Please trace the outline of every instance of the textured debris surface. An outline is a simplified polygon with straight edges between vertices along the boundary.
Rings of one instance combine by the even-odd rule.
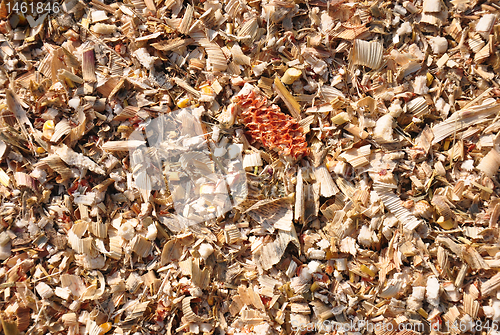
[[[343,334],[498,334],[500,318],[499,170],[500,90],[500,7],[495,1],[457,0],[372,1],[182,0],[75,1],[29,2],[0,1],[0,326],[4,334],[289,334],[322,333]]]

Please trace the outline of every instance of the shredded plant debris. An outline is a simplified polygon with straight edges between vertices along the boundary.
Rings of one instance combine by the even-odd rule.
[[[258,334],[500,334],[500,186],[498,176],[500,165],[500,6],[497,1],[471,0],[358,1],[350,0],[209,0],[43,1],[1,0],[0,7],[0,328],[5,335],[40,334]]]

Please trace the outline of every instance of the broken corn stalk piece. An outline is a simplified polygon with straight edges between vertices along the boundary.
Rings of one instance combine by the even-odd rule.
[[[0,168],[0,183],[7,187],[8,187],[10,183],[10,179],[8,175],[4,170]]]
[[[274,81],[274,87],[276,92],[284,102],[285,104],[288,108],[293,117],[297,120],[301,120],[300,111],[300,105],[295,99],[292,95],[283,84],[277,76]]]
[[[427,319],[428,315],[428,313],[422,308],[421,308],[418,310],[417,311],[423,318]]]
[[[331,122],[334,124],[339,125],[343,124],[349,121],[350,120],[349,116],[346,112],[342,112],[336,115],[331,118]]]
[[[281,82],[285,84],[290,85],[302,76],[302,71],[298,69],[292,68],[288,68],[281,79]]]
[[[357,126],[350,123],[344,127],[344,131],[345,130],[356,136],[360,137],[361,139],[365,139],[368,137],[368,133],[366,131],[362,130]]]

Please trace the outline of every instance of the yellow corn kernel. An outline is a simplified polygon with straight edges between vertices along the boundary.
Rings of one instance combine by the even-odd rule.
[[[203,94],[210,95],[214,94],[214,90],[208,85],[203,85],[205,86],[200,87],[200,89]]]
[[[107,322],[100,325],[99,326],[100,330],[101,329],[99,333],[101,335],[105,334],[110,331],[112,327],[112,323],[111,322]]]
[[[313,292],[317,291],[320,287],[318,282],[313,282],[313,283],[310,288],[310,291]]]
[[[428,87],[431,85],[434,79],[434,77],[431,73],[427,72],[426,77],[427,81],[426,83]]]
[[[177,102],[177,107],[182,108],[184,108],[188,106],[190,101],[190,99],[186,97],[182,98]]]
[[[214,298],[212,298],[214,297],[210,295],[207,300],[207,301],[210,306],[213,306],[215,302]]]
[[[36,153],[41,154],[45,153],[45,149],[42,147],[37,147],[36,152]]]
[[[55,127],[54,121],[53,120],[49,120],[45,122],[43,126],[43,130],[45,131],[46,130],[53,130]]]
[[[371,277],[375,277],[376,273],[370,269],[370,268],[363,264],[360,266],[360,270],[365,273]]]
[[[45,122],[43,126],[43,135],[46,139],[50,139],[53,134],[54,134],[55,126],[54,122],[53,120],[49,120]]]

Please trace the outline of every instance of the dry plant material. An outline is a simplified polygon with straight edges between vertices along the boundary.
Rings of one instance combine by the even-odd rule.
[[[308,154],[308,149],[302,129],[294,119],[282,112],[278,106],[274,105],[269,105],[266,97],[261,94],[252,85],[248,85],[243,88],[239,94],[231,99],[237,112],[240,112],[242,121],[246,128],[246,132],[254,142],[259,142],[267,148],[278,150],[280,154],[291,158],[296,159]]]
[[[4,334],[304,334],[315,325],[318,333],[403,334],[451,334],[493,333],[500,316],[499,238],[500,98],[500,6],[494,1],[443,0],[403,1],[173,1],[136,0],[115,2],[64,0],[25,16],[9,1],[0,2],[0,328]],[[326,320],[333,331],[317,329]],[[341,330],[357,322],[358,329]]]

